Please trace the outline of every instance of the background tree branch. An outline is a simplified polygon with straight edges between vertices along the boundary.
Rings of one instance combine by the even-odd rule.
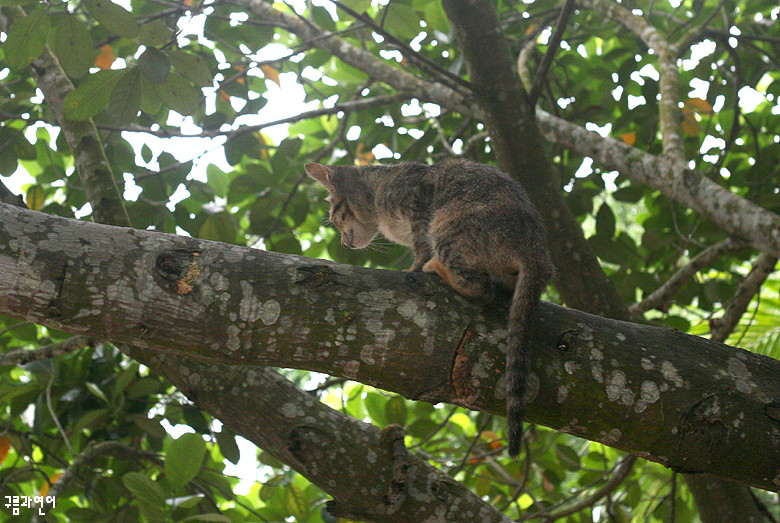
[[[567,304],[594,313],[617,318],[627,318],[627,312],[616,290],[606,277],[584,236],[583,232],[566,205],[555,182],[552,165],[544,141],[535,121],[533,109],[519,80],[507,42],[499,28],[492,2],[468,0],[442,3],[453,25],[467,64],[477,103],[481,107],[498,163],[508,173],[521,182],[543,217],[548,230],[548,240],[553,261],[559,271],[554,283]]]
[[[201,361],[181,355],[163,354],[155,348],[130,348],[128,353],[167,377],[198,406],[212,413],[231,428],[295,469],[334,497],[328,511],[335,516],[376,522],[423,521],[436,517],[443,521],[461,522],[467,513],[469,521],[504,522],[511,521],[443,472],[430,466],[413,453],[403,450],[400,455],[395,450],[397,442],[403,448],[403,430],[397,426],[389,426],[382,430],[327,407],[272,370],[244,365],[227,365]],[[400,476],[393,471],[401,466]],[[372,466],[357,466],[363,462]]]

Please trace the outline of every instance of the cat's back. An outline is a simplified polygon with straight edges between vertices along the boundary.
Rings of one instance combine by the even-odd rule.
[[[516,211],[524,211],[532,207],[526,193],[520,184],[501,171],[493,167],[464,159],[449,159],[438,163],[432,167],[429,176],[433,179],[437,189],[437,197],[441,198],[441,202],[456,202],[477,204],[481,202],[510,208]]]

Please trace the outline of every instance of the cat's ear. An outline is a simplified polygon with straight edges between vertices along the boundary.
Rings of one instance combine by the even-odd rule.
[[[312,178],[316,180],[324,186],[330,191],[334,188],[331,178],[334,170],[330,167],[322,164],[314,163],[308,163],[304,165],[305,172]]]

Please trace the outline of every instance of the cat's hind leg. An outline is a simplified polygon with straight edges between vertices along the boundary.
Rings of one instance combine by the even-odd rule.
[[[494,297],[494,288],[489,273],[484,270],[467,267],[463,267],[458,264],[451,263],[444,263],[439,257],[433,257],[425,263],[422,269],[423,272],[436,273],[449,284],[452,288],[465,297],[482,303],[486,303],[492,301]]]

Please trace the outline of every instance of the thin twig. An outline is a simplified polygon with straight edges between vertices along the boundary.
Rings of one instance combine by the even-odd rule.
[[[100,456],[107,454],[123,454],[136,460],[140,459],[149,460],[158,465],[162,465],[162,461],[156,453],[132,448],[123,443],[116,441],[103,441],[86,447],[80,454],[75,456],[71,464],[63,472],[57,481],[51,485],[48,493],[47,498],[56,498],[78,474],[80,469],[90,461]],[[44,521],[36,516],[32,521]],[[44,509],[48,507],[45,504]]]
[[[628,455],[608,473],[610,477],[603,485],[588,496],[565,507],[555,511],[545,513],[544,511],[527,516],[528,518],[543,517],[551,521],[568,516],[593,505],[616,489],[626,478],[630,473],[637,458],[635,455]]]
[[[565,0],[558,19],[555,30],[548,44],[547,50],[537,70],[532,87],[529,94],[529,104],[532,108],[536,103],[552,64],[555,55],[560,45],[563,35],[574,5],[574,0]]]
[[[329,0],[341,10],[368,26],[374,31],[385,39],[389,43],[400,48],[403,54],[409,59],[414,62],[423,70],[436,73],[440,80],[446,80],[450,87],[455,88],[458,86],[465,88],[467,92],[471,90],[471,85],[461,77],[450,72],[413,49],[407,44],[388,32],[369,17],[364,14],[360,14],[337,0]]]
[[[27,349],[16,349],[0,355],[0,365],[23,365],[32,361],[51,358],[81,349],[94,343],[94,339],[84,336],[76,336],[68,339],[31,350]]]
[[[640,318],[645,311],[655,308],[665,308],[672,297],[678,290],[698,272],[709,265],[726,252],[744,247],[746,243],[739,240],[728,238],[706,249],[693,258],[690,262],[681,268],[657,289],[641,301],[630,306],[629,311],[633,318]]]
[[[46,404],[47,408],[71,455],[75,457],[75,453],[67,435],[58,418],[54,410],[51,398],[51,391],[57,372],[58,367],[55,362],[51,371],[50,377],[45,390]]]
[[[98,128],[112,131],[144,133],[163,138],[179,137],[190,138],[211,138],[225,136],[231,139],[241,135],[258,131],[272,126],[296,122],[301,120],[348,111],[360,110],[378,106],[392,104],[410,97],[407,93],[397,93],[390,95],[384,95],[341,103],[329,108],[321,108],[302,112],[296,115],[255,125],[244,126],[226,131],[210,130],[192,134],[186,134],[174,129],[162,129],[156,130],[138,125],[120,126],[106,125],[100,124]]]
[[[775,256],[762,252],[757,258],[749,274],[743,279],[734,295],[727,304],[723,316],[710,320],[711,339],[722,342],[726,339],[736,326],[752,300],[753,296],[757,294],[765,281],[774,270],[778,260]]]

